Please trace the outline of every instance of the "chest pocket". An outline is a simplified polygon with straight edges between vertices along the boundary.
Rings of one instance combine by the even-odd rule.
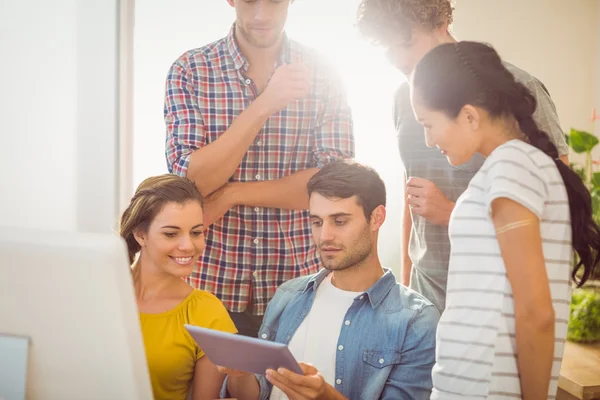
[[[401,357],[400,353],[394,350],[364,350],[363,355],[363,362],[375,368],[380,369],[400,363]]]

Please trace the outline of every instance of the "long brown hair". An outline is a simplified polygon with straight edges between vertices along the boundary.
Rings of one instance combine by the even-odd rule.
[[[600,267],[600,229],[592,217],[592,204],[590,194],[580,177],[560,160],[558,151],[548,134],[539,128],[533,118],[537,105],[536,97],[508,71],[494,48],[483,43],[463,41],[457,43],[441,44],[426,54],[416,67],[413,77],[413,90],[419,94],[429,109],[442,112],[451,119],[455,119],[465,105],[469,104],[484,109],[494,118],[513,118],[529,143],[545,153],[554,160],[562,178],[567,191],[570,209],[573,247],[579,258],[572,273],[573,280],[580,286]],[[583,274],[580,280],[577,273],[583,267]]]
[[[120,236],[124,238],[127,245],[130,264],[133,264],[136,256],[141,248],[134,236],[134,232],[139,231],[146,232],[154,219],[161,211],[166,204],[172,202],[182,204],[191,201],[197,201],[201,206],[203,203],[203,198],[193,182],[189,179],[180,177],[172,174],[166,174],[158,176],[151,177],[144,180],[138,187],[127,208],[123,213],[120,220]]]

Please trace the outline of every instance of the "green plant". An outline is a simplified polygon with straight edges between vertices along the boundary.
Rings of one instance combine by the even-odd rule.
[[[570,315],[567,336],[568,340],[576,342],[592,342],[600,340],[600,292],[594,288],[581,288],[573,290],[570,308]]]
[[[600,142],[598,138],[591,133],[575,129],[571,129],[570,133],[565,135],[567,142],[572,150],[576,153],[585,155],[585,163],[583,166],[576,163],[570,163],[571,168],[582,178],[589,190],[591,195],[592,201],[593,216],[596,222],[600,224],[600,172],[595,172],[593,167],[600,164],[592,159],[592,151]]]

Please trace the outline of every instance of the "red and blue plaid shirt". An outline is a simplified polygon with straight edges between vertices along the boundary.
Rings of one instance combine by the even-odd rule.
[[[188,280],[192,286],[216,294],[231,312],[243,312],[252,298],[253,314],[262,315],[279,285],[295,277],[315,273],[319,268],[319,258],[312,242],[308,211],[236,206],[227,212],[224,217],[209,227],[206,234],[206,248],[198,266]],[[283,44],[279,64],[302,62],[311,70],[313,79],[309,96],[289,104],[286,108],[270,117],[256,137],[230,181],[245,182],[261,180],[276,180],[305,169],[319,167],[338,158],[350,158],[354,156],[353,122],[340,80],[332,69],[325,65],[317,54],[286,37]],[[233,26],[228,36],[211,44],[184,53],[170,68],[167,79],[164,110],[167,129],[166,154],[169,171],[185,177],[192,152],[217,140],[233,121],[257,96],[257,89],[253,82],[244,76],[249,64],[235,43]]]

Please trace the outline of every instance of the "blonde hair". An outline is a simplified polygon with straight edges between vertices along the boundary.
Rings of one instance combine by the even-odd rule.
[[[182,204],[191,201],[197,201],[201,206],[203,203],[203,198],[193,182],[189,179],[170,174],[166,174],[145,179],[138,187],[127,208],[123,213],[120,219],[119,230],[120,236],[126,241],[130,264],[133,264],[136,256],[139,252],[141,248],[134,236],[134,232],[139,231],[146,232],[154,219],[161,211],[166,204],[172,202]]]
[[[450,25],[453,21],[453,6],[451,0],[361,0],[357,13],[357,24],[360,31],[366,38],[378,44],[390,45],[397,42],[397,36],[405,40],[410,40],[412,36],[412,28],[417,27],[432,30],[445,24]]]

